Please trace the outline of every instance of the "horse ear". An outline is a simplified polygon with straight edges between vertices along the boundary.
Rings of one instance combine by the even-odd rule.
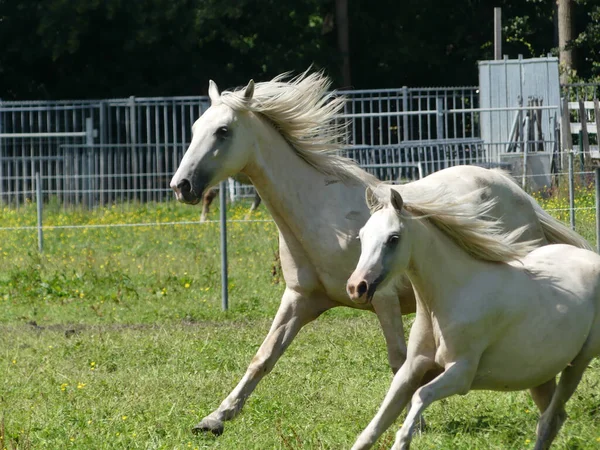
[[[253,79],[251,79],[248,84],[245,90],[244,94],[244,98],[245,100],[249,100],[252,99],[254,92],[254,88],[255,84]]]
[[[209,80],[209,87],[208,91],[209,97],[211,101],[211,104],[214,104],[218,102],[220,98],[220,94],[218,88],[216,84],[213,80]]]
[[[375,194],[373,189],[369,186],[367,186],[366,189],[365,193],[365,197],[366,203],[369,208],[370,209],[379,202]]]
[[[392,188],[391,190],[390,188],[390,202],[393,207],[399,212],[402,209],[403,205],[403,200],[401,195],[399,192]]]

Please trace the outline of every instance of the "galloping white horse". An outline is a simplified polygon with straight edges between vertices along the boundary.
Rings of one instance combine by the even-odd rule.
[[[407,361],[395,375],[391,386],[377,414],[356,441],[353,450],[368,449],[393,422],[410,400],[412,405],[393,446],[393,450],[407,449],[417,420],[425,408],[437,400],[476,389],[507,391],[533,388],[543,385],[561,373],[560,381],[554,393],[543,399],[535,449],[548,449],[566,417],[564,406],[575,390],[591,359],[600,354],[600,256],[591,251],[561,244],[542,247],[528,253],[533,247],[531,243],[517,241],[521,229],[505,235],[499,222],[482,219],[493,205],[493,201],[473,207],[435,190],[403,203],[402,195],[394,189],[384,188],[389,194],[386,202],[372,201],[375,211],[360,233],[362,253],[356,269],[347,283],[348,294],[355,299],[372,295],[400,273],[406,273],[414,288],[417,305],[416,319],[410,332]],[[420,387],[423,379],[431,381]]]
[[[345,100],[328,92],[329,80],[319,73],[305,73],[293,79],[280,76],[269,82],[255,84],[251,80],[245,89],[220,94],[214,81],[208,86],[212,105],[194,124],[192,141],[170,183],[180,202],[198,204],[204,191],[227,177],[242,173],[249,177],[269,210],[279,229],[281,263],[286,285],[280,306],[267,335],[240,382],[215,411],[203,419],[193,430],[209,430],[216,434],[223,432],[224,421],[235,417],[259,382],[271,369],[302,327],[333,307],[346,306],[375,311],[382,327],[392,371],[397,371],[405,360],[406,351],[401,314],[415,311],[414,296],[408,282],[400,276],[385,290],[380,290],[371,301],[360,304],[350,301],[345,291],[345,283],[359,257],[360,247],[355,237],[370,215],[364,201],[364,186],[378,181],[351,161],[336,154],[343,144],[344,127],[333,120],[343,109]],[[509,231],[527,223],[531,225],[526,238],[541,238],[541,243],[566,242],[581,246],[588,245],[583,239],[544,212],[537,203],[507,177],[498,172],[470,166],[464,166],[444,170],[402,187],[402,192],[418,192],[428,186],[443,184],[457,196],[483,187],[481,198],[474,199],[475,204],[492,197],[499,199],[491,214],[508,219],[505,225]]]

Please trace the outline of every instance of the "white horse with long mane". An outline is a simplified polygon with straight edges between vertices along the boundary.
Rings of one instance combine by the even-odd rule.
[[[337,155],[344,142],[345,127],[334,118],[343,111],[345,99],[328,91],[331,82],[321,74],[308,72],[294,78],[283,75],[265,83],[250,82],[244,89],[220,93],[212,80],[208,88],[212,106],[192,125],[193,138],[170,184],[180,201],[194,205],[201,200],[203,192],[223,179],[241,173],[250,178],[278,226],[282,270],[287,285],[280,306],[267,335],[241,380],[220,406],[197,425],[194,430],[208,430],[219,435],[223,430],[224,422],[235,417],[259,382],[272,368],[302,327],[333,307],[348,306],[375,312],[382,327],[392,371],[397,371],[405,360],[406,348],[401,314],[415,311],[414,293],[405,278],[400,276],[373,297],[371,301],[360,304],[350,301],[345,291],[345,283],[359,256],[360,249],[355,237],[370,215],[364,201],[364,188],[378,181],[350,160]],[[476,205],[490,197],[498,200],[490,214],[497,218],[504,217],[507,231],[530,223],[526,239],[540,239],[540,243],[564,242],[587,247],[582,238],[544,212],[537,203],[506,176],[496,171],[470,166],[464,166],[443,170],[399,189],[403,192],[418,192],[428,186],[446,185],[449,191],[458,196],[482,188],[481,196],[472,200]],[[545,398],[545,391],[554,389],[552,383],[538,394]]]
[[[397,191],[386,187],[384,195],[370,196],[374,213],[360,232],[362,252],[357,266],[347,283],[348,294],[355,300],[372,295],[400,273],[407,274],[413,286],[417,304],[415,321],[410,333],[407,360],[394,377],[392,384],[377,414],[356,441],[353,450],[368,449],[393,422],[410,400],[412,405],[402,427],[397,434],[393,450],[408,449],[416,422],[424,409],[434,401],[475,389],[507,391],[535,388],[562,374],[554,394],[545,399],[538,425],[536,450],[548,449],[566,417],[564,406],[575,390],[591,359],[600,354],[600,256],[591,251],[560,244],[533,249],[533,242],[517,242],[522,229],[506,234],[500,222],[483,219],[493,206],[493,201],[475,206],[468,200],[440,194],[439,189],[421,193],[420,198],[406,199]],[[431,380],[422,386],[423,380]]]

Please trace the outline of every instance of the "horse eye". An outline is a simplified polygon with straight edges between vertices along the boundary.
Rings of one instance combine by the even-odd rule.
[[[217,129],[215,133],[219,138],[223,138],[227,136],[229,132],[229,130],[227,126],[222,126],[218,128]]]
[[[399,235],[392,235],[388,238],[387,243],[389,245],[396,245],[399,241]]]

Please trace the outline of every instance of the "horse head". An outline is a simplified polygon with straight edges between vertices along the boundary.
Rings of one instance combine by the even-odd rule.
[[[174,191],[178,200],[185,203],[196,204],[201,200],[204,191],[219,182],[240,172],[247,163],[249,152],[252,146],[252,141],[246,138],[247,126],[247,114],[237,111],[223,103],[217,85],[211,80],[209,84],[209,96],[212,104],[206,111],[192,126],[192,140],[178,168],[171,181],[170,186]],[[251,79],[243,94],[243,101],[251,101],[254,93],[254,83]]]
[[[390,187],[386,189],[390,197],[382,201],[379,196],[368,188],[367,197],[369,205],[374,211],[368,221],[360,231],[359,236],[361,244],[361,255],[356,268],[348,280],[346,288],[348,294],[352,300],[358,303],[370,302],[378,287],[387,282],[389,274],[404,269],[408,266],[409,252],[409,242],[406,238],[406,227],[401,213],[403,206],[403,200],[399,192]],[[375,201],[379,203],[379,206],[375,205]]]

